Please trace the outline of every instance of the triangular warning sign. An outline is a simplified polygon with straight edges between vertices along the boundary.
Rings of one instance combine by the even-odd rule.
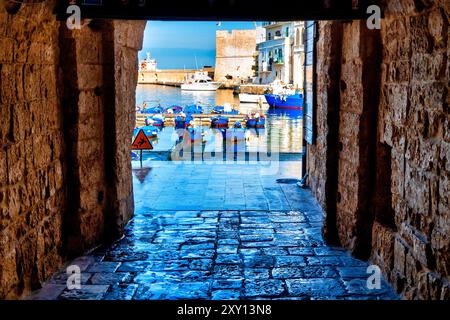
[[[132,150],[140,150],[153,149],[153,147],[147,136],[145,134],[143,130],[141,129],[138,133],[133,143],[132,144]]]

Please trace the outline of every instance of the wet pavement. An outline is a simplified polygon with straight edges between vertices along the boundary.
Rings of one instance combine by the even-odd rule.
[[[367,280],[370,274],[366,272],[368,263],[352,258],[344,249],[327,246],[321,236],[323,214],[309,190],[300,189],[291,178],[299,178],[301,161],[281,161],[277,172],[261,173],[261,165],[236,164],[224,165],[187,164],[162,161],[145,162],[142,169],[138,163],[134,164],[134,189],[136,201],[136,212],[126,229],[125,237],[108,248],[99,248],[87,255],[76,259],[67,265],[78,265],[81,272],[81,288],[70,290],[66,284],[68,276],[65,267],[45,284],[42,289],[32,294],[28,299],[104,299],[108,300],[189,299],[397,299],[398,297],[383,279],[380,289],[367,289]],[[277,183],[279,178],[287,178],[286,183]]]

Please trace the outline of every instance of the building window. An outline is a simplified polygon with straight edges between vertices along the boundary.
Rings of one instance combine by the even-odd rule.
[[[272,36],[270,32],[269,32],[267,36],[267,40],[271,40]]]
[[[285,34],[286,32],[286,37],[289,37],[289,27],[286,27]]]
[[[275,34],[275,36],[279,36],[277,37],[281,36],[281,31],[279,30],[277,30]]]

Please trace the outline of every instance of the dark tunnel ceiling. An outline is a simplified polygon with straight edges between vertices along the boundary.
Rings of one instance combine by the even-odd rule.
[[[363,19],[368,17],[367,7],[377,2],[372,0],[261,0],[81,0],[75,2],[80,6],[82,18],[130,19],[153,20],[219,20],[223,21],[232,20],[264,21],[305,20]],[[67,7],[71,1],[60,1],[56,10],[59,19],[65,19]]]

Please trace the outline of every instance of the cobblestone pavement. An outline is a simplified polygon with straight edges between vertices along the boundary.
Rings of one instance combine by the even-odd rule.
[[[398,297],[383,279],[380,289],[368,290],[367,285],[367,263],[353,258],[342,249],[327,246],[321,237],[322,213],[310,192],[299,188],[294,184],[280,184],[275,181],[281,177],[292,177],[295,172],[300,172],[298,163],[283,163],[282,174],[266,176],[256,175],[254,170],[248,167],[219,168],[200,166],[171,166],[163,162],[149,169],[144,178],[141,168],[134,173],[141,178],[135,180],[136,206],[136,215],[127,227],[125,237],[108,248],[100,248],[85,256],[77,258],[67,265],[78,265],[82,272],[81,289],[69,290],[66,285],[68,275],[64,268],[45,284],[42,289],[32,294],[28,299],[136,299],[381,299],[397,299]],[[223,173],[222,181],[213,178]],[[184,187],[177,182],[185,181]],[[191,205],[190,197],[195,197]]]

